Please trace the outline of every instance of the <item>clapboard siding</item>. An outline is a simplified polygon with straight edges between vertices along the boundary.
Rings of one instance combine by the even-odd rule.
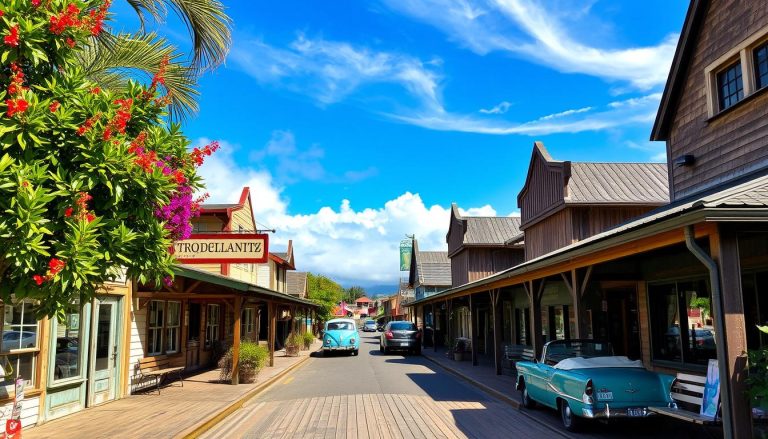
[[[470,282],[484,278],[523,262],[523,251],[519,249],[510,249],[502,248],[498,249],[488,248],[468,248],[453,256],[451,260],[452,286],[458,286]]]
[[[696,160],[694,166],[680,167],[671,167],[671,199],[678,199],[707,189],[753,171],[768,167],[768,151],[765,140],[768,134],[768,93],[761,93],[732,108],[727,112],[709,120],[705,76],[705,68],[747,39],[768,26],[768,1],[712,0],[702,24],[700,34],[695,44],[669,133],[668,148],[670,162],[683,154],[693,154]]]
[[[33,397],[29,398],[25,398],[22,403],[21,417],[22,427],[28,427],[37,424],[39,415],[40,405],[40,397]],[[13,401],[0,406],[0,423],[3,427],[3,432],[7,420],[9,420],[13,410]]]
[[[525,230],[525,259],[529,260],[558,249],[571,244],[574,242],[572,221],[571,220],[571,209],[566,209],[555,213],[543,219]]]
[[[231,231],[236,232],[241,230],[252,233],[255,232],[257,228],[254,222],[250,202],[246,201],[241,209],[234,210],[232,213],[231,227]]]
[[[456,287],[468,283],[468,256],[467,251],[463,251],[457,254],[456,254],[451,257],[451,273],[452,287]]]
[[[127,391],[129,395],[139,384],[136,378],[137,372],[137,365],[139,360],[144,357],[146,343],[147,305],[139,309],[132,308],[132,316],[130,340],[129,367],[128,369],[129,373],[128,387]]]
[[[521,210],[522,227],[524,228],[531,222],[564,204],[565,191],[564,169],[561,163],[554,166],[544,160],[535,148],[529,171],[529,177],[519,199],[519,206]]]
[[[649,206],[647,207],[576,207],[572,208],[572,213],[573,239],[576,241],[582,240],[640,216],[654,208]]]
[[[462,246],[464,242],[465,223],[462,219],[458,217],[458,208],[454,205],[452,208],[452,213],[449,226],[449,229],[446,240],[448,245],[448,254],[451,255],[459,250]]]

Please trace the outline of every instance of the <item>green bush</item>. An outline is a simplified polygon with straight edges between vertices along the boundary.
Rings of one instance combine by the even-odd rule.
[[[315,337],[311,332],[307,332],[302,335],[303,339],[304,349],[309,349],[315,339]]]
[[[291,332],[288,336],[286,343],[287,346],[294,346],[299,347],[303,346],[304,342],[303,335],[297,332]]]
[[[266,364],[269,358],[269,350],[264,346],[260,346],[257,342],[247,341],[242,341],[240,345],[239,360],[239,371],[240,377],[255,376]],[[220,376],[221,381],[229,380],[232,376],[232,368],[233,350],[231,347],[220,360],[218,365],[221,369]],[[244,382],[249,380],[240,379]]]

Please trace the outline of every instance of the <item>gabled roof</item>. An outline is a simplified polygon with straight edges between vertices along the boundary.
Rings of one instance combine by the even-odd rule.
[[[568,190],[565,199],[565,204],[623,204],[661,205],[669,203],[668,175],[666,163],[597,163],[571,162],[571,174],[567,184]]]
[[[371,303],[374,301],[364,296],[355,300],[355,303]]]
[[[304,272],[288,271],[286,279],[286,292],[291,295],[299,297],[306,297],[307,293],[307,277],[308,273]]]
[[[466,232],[464,235],[464,245],[475,246],[504,246],[506,241],[520,234],[521,233],[520,226],[521,221],[520,217],[463,217],[467,222]]]
[[[417,269],[420,284],[430,286],[449,286],[452,284],[451,273],[451,265],[447,251],[419,251],[418,254],[413,254],[416,259]]]
[[[286,265],[290,270],[295,270],[295,263],[293,249],[292,240],[288,240],[287,252],[270,252],[269,258],[277,263],[282,265]]]
[[[663,231],[679,229],[681,225],[685,225],[705,221],[709,218],[721,220],[758,218],[762,220],[768,217],[768,175],[763,174],[759,176],[753,176],[735,181],[725,189],[711,191],[679,200],[650,212],[638,218],[608,230],[487,277],[446,290],[435,295],[409,303],[410,306],[429,301],[433,301],[465,291],[487,286],[497,282],[573,260],[584,255],[643,237],[652,236]]]
[[[681,35],[676,50],[657,114],[655,122],[651,132],[650,140],[655,141],[667,140],[669,135],[669,129],[674,118],[682,91],[697,38],[709,4],[709,0],[691,0],[686,16]]]
[[[253,205],[251,201],[250,191],[250,187],[243,187],[238,203],[212,204],[201,204],[200,209],[201,215],[216,213],[226,213],[227,217],[227,221],[225,225],[224,231],[230,231],[231,229],[232,212],[243,209],[247,203],[251,208],[251,220],[252,224],[256,224],[253,214]],[[250,232],[255,232],[255,230],[251,230]]]

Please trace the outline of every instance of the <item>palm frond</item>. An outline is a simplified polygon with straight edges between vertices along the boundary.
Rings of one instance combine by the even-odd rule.
[[[196,88],[196,75],[192,68],[180,62],[182,55],[164,39],[153,33],[130,34],[123,33],[115,35],[110,47],[105,47],[95,40],[79,54],[81,64],[91,79],[105,88],[117,91],[125,88],[129,79],[147,79],[156,74],[163,59],[168,56],[169,62],[165,75],[165,87],[171,97],[170,111],[172,120],[184,120],[197,112],[198,107],[196,99],[199,94]]]
[[[156,21],[162,21],[169,7],[184,22],[193,41],[193,55],[191,66],[198,72],[214,68],[223,63],[231,45],[231,19],[225,14],[223,4],[218,0],[127,0],[138,15],[141,21],[143,30],[146,15],[150,16]]]

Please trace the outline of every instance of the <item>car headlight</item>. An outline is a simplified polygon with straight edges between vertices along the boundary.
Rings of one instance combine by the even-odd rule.
[[[353,338],[350,339],[350,344],[354,344],[355,343],[355,339]]]
[[[330,339],[326,339],[325,341],[326,342],[324,343],[329,345],[331,342],[331,340]]]

